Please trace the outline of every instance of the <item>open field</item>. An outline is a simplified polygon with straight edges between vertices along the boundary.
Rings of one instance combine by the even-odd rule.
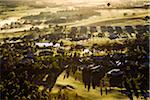
[[[71,76],[68,78],[64,79],[63,76],[64,78],[64,73],[62,73],[58,78],[56,82],[56,86],[55,84],[54,88],[51,93],[52,95],[56,93],[58,93],[58,92],[60,88],[59,89],[58,84],[59,86],[63,86],[70,85],[74,87],[76,89],[64,89],[64,93],[69,95],[67,96],[73,99],[68,99],[71,100],[75,100],[76,96],[77,93],[79,97],[80,97],[82,98],[78,100],[129,100],[126,96],[117,91],[116,92],[117,88],[115,88],[110,91],[109,91],[107,95],[105,93],[105,88],[103,88],[103,93],[102,97],[100,94],[100,90],[99,88],[95,89],[92,89],[92,87],[88,93],[88,90],[85,88],[84,87],[83,83],[78,80],[76,80]],[[136,100],[136,97],[134,97],[134,100]]]

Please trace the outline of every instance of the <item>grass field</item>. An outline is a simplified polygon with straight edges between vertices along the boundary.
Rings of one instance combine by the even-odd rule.
[[[78,80],[75,80],[71,75],[69,78],[65,79],[63,79],[64,73],[62,73],[58,78],[56,82],[56,84],[52,90],[51,94],[54,95],[56,95],[58,93],[59,89],[58,85],[61,86],[70,85],[74,87],[76,89],[64,89],[62,92],[69,95],[68,96],[68,97],[72,98],[68,100],[75,100],[77,99],[75,98],[77,93],[78,97],[80,98],[76,100],[79,100],[129,100],[127,96],[124,95],[117,91],[118,90],[114,88],[114,89],[109,92],[108,91],[108,95],[105,94],[105,91],[103,91],[104,96],[103,94],[103,96],[100,95],[100,91],[99,88],[93,89],[91,88],[89,93],[88,90],[84,88],[84,87],[83,83]],[[134,100],[136,100],[136,97],[134,97]],[[140,100],[139,98],[138,100]]]

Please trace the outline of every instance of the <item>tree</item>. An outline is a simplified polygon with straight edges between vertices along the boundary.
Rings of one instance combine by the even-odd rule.
[[[67,55],[67,51],[59,49],[55,52],[52,48],[50,49],[53,53],[51,55],[46,53],[39,55],[37,54],[38,50],[35,46],[32,46],[32,42],[35,43],[29,39],[25,39],[18,43],[11,44],[9,39],[5,40],[3,44],[0,44],[1,73],[0,90],[1,95],[2,99],[18,99],[18,98],[22,99],[27,98],[33,100],[33,99],[50,98],[47,92],[47,90],[51,91],[56,81],[58,76],[64,71],[66,71],[66,77],[69,77],[70,73],[76,74],[74,73],[79,70],[82,72],[82,77],[85,88],[87,87],[89,92],[92,85],[93,89],[97,88],[95,87],[100,87],[100,92],[102,89],[100,86],[100,82],[101,80],[104,87],[105,83],[102,79],[107,78],[108,72],[114,69],[120,69],[122,76],[118,76],[118,72],[112,72],[110,78],[120,79],[122,81],[116,86],[118,87],[125,88],[126,95],[132,100],[133,98],[132,96],[133,94],[138,98],[140,94],[145,98],[147,98],[148,85],[149,81],[148,79],[149,75],[149,66],[147,63],[149,59],[148,58],[149,46],[147,45],[149,41],[148,35],[142,35],[138,36],[134,41],[128,41],[124,44],[128,50],[127,50],[126,54],[120,53],[114,53],[101,56],[97,56],[93,54],[91,56],[87,56],[81,57],[79,53],[74,53],[70,49],[71,55]],[[39,91],[39,87],[41,85],[45,88],[41,91]],[[93,47],[97,46],[96,43]],[[105,90],[107,94],[107,89],[105,89]],[[120,46],[119,44],[115,46]],[[113,81],[109,81],[110,83]]]
[[[107,3],[108,8],[111,4],[109,3]]]

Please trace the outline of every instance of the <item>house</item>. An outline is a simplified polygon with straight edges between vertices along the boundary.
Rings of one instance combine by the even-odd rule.
[[[122,34],[123,32],[122,28],[119,26],[115,26],[115,30],[117,34]]]
[[[60,43],[56,43],[53,47],[58,48],[60,47]]]
[[[122,80],[124,73],[123,71],[120,71],[120,69],[113,69],[107,73],[109,78],[110,78],[109,83],[111,87],[122,87],[122,83],[121,85],[122,81]]]
[[[97,27],[95,26],[90,26],[90,32],[92,33],[97,32]]]
[[[114,33],[115,30],[114,30],[112,26],[102,26],[100,27],[101,29],[102,34],[103,33],[107,32],[110,33]]]
[[[71,32],[69,33],[74,34],[78,33],[78,28],[76,27],[71,27]]]
[[[39,56],[47,56],[55,54],[51,51],[45,50],[40,52],[39,51]]]
[[[148,33],[146,28],[144,27],[146,26],[140,25],[136,25],[135,28],[136,26],[136,30],[138,34]]]
[[[76,44],[75,49],[84,49],[86,48],[82,45],[77,45]]]
[[[87,27],[85,26],[81,26],[80,29],[80,33],[85,34],[87,33]]]
[[[114,39],[118,38],[117,34],[111,33],[110,32],[109,39]]]
[[[35,43],[36,46],[41,47],[52,47],[53,45],[53,43],[51,42],[49,43]]]
[[[148,33],[150,33],[150,25],[144,25],[145,29],[147,32]]]
[[[131,35],[133,33],[135,33],[134,28],[131,26],[125,26],[125,31]]]
[[[107,27],[105,26],[100,26],[101,32],[103,33],[107,32]]]
[[[110,34],[114,33],[114,30],[112,26],[107,26],[107,32],[111,33]]]

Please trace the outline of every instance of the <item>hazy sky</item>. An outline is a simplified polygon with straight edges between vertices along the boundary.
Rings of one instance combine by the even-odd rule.
[[[108,2],[115,3],[129,3],[143,1],[150,1],[148,0],[46,0],[44,1],[49,2],[62,3],[60,4],[65,3],[69,3],[67,2],[76,3],[104,3]],[[45,0],[41,0],[39,1],[43,1]]]
[[[46,0],[45,1],[58,2],[72,2],[76,3],[81,2],[135,2],[138,1],[136,2],[140,1],[144,1],[142,0]],[[43,0],[41,0],[43,1],[45,0]]]
[[[44,1],[53,2],[132,2],[145,1],[150,1],[148,0],[5,0],[8,1],[42,1],[46,2]],[[4,0],[0,0],[1,1],[6,1]]]
[[[137,2],[144,1],[150,1],[150,0],[13,0],[16,1],[31,1],[37,3],[54,3],[61,4],[74,3],[72,4],[85,3],[85,4],[88,3],[108,3],[109,2],[113,4],[114,3],[124,4],[129,3]],[[14,1],[12,0],[5,0],[8,1]],[[6,1],[4,0],[0,0],[1,1]]]

